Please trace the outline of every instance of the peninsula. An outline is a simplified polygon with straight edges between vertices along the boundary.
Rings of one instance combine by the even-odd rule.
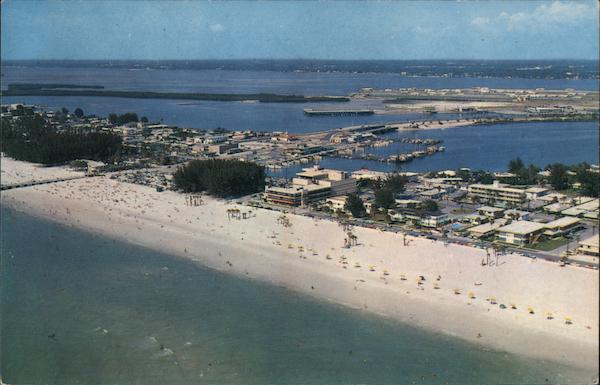
[[[82,86],[67,84],[10,84],[7,89],[2,92],[3,96],[81,96],[104,97],[115,97],[145,99],[173,99],[192,100],[215,101],[255,101],[269,103],[278,103],[289,102],[293,103],[316,102],[346,102],[350,100],[348,97],[332,96],[313,96],[291,95],[281,95],[269,93],[245,94],[192,93],[170,92],[130,91],[106,90],[101,86]]]

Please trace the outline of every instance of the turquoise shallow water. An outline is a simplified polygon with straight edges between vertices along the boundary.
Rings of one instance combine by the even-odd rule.
[[[1,368],[4,381],[11,384],[184,384],[207,383],[261,384],[272,383],[299,384],[339,384],[358,383],[381,384],[435,384],[586,383],[595,374],[552,363],[532,360],[500,352],[487,351],[453,338],[423,331],[385,319],[292,293],[284,289],[223,274],[186,261],[17,213],[2,208]]]

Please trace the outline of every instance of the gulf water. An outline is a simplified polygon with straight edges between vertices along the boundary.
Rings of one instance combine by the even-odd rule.
[[[229,383],[234,384],[341,384],[358,383],[381,384],[504,384],[589,383],[594,373],[554,363],[535,360],[485,349],[454,338],[421,330],[415,327],[297,294],[282,288],[224,274],[187,261],[2,208],[1,351],[1,372],[4,382],[13,384],[171,384]]]

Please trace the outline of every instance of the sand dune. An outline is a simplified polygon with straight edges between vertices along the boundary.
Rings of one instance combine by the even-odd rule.
[[[482,266],[483,250],[394,234],[372,229],[352,228],[358,245],[344,248],[345,231],[338,223],[289,214],[282,220],[279,212],[242,206],[204,196],[201,206],[191,207],[186,205],[185,195],[168,191],[160,193],[147,187],[115,181],[105,177],[94,177],[6,191],[2,195],[2,204],[37,215],[197,261],[206,266],[282,286],[323,299],[394,318],[421,327],[457,336],[493,348],[598,370],[598,272],[510,255],[500,256],[498,266]],[[246,214],[247,219],[235,219],[230,216],[232,208]],[[572,324],[565,324],[565,317],[572,318]]]

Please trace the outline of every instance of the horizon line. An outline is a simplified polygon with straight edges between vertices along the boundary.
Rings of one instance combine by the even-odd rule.
[[[349,62],[354,61],[396,61],[400,62],[417,61],[567,61],[572,60],[585,61],[600,62],[600,60],[595,58],[531,58],[525,59],[513,58],[509,59],[473,58],[429,58],[407,59],[384,59],[380,58],[376,59],[343,59],[321,58],[249,58],[183,58],[173,59],[169,58],[153,59],[142,58],[130,59],[126,59],[122,58],[118,59],[111,58],[103,59],[96,59],[92,58],[84,59],[54,58],[12,58],[8,59],[0,58],[0,62],[23,61],[239,61],[250,60],[295,61],[345,61]]]

